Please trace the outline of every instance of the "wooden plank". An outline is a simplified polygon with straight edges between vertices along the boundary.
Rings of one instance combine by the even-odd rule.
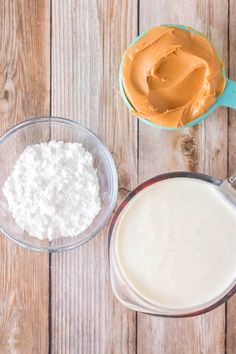
[[[119,96],[118,85],[118,65],[122,54],[132,37],[136,36],[137,26],[137,6],[136,1],[101,1],[81,1],[69,0],[65,2],[52,1],[52,115],[67,117],[81,122],[98,134],[107,145],[114,155],[119,172],[121,193],[132,188],[137,183],[136,168],[136,143],[137,137],[136,122],[128,117],[128,113]],[[109,278],[108,261],[108,242],[106,230],[88,243],[75,250],[63,254],[53,255],[51,267],[52,291],[51,301],[52,305],[52,353],[58,354],[121,353],[136,353],[136,315],[119,304],[112,295]]]
[[[200,171],[224,178],[227,173],[227,109],[222,108],[218,110],[206,121],[194,128],[182,130],[178,132],[167,132],[156,130],[140,123],[139,154],[139,176],[141,181],[157,174],[169,171],[180,170]],[[205,315],[190,319],[169,319],[157,318],[146,315],[138,314],[138,331],[137,335],[138,343],[138,353],[193,354],[205,353],[212,354],[224,354],[224,343],[225,305]],[[140,0],[140,32],[162,23],[179,23],[192,26],[201,31],[211,38],[223,55],[227,65],[228,40],[227,35],[227,14],[228,4],[227,0],[220,1],[202,0],[171,1],[167,0],[150,1]]]
[[[236,354],[236,295],[228,301],[227,306],[227,327],[226,336],[227,334],[226,343],[226,354]],[[235,35],[236,31],[235,15],[236,11],[236,1],[229,1],[229,36],[229,75],[230,79],[236,80],[236,68],[234,58],[236,50],[236,39]],[[236,171],[236,111],[230,109],[229,112],[229,164],[228,176]]]
[[[0,2],[0,130],[2,134],[8,128],[30,116],[43,115],[49,115],[49,100],[50,78],[49,66],[50,50],[50,8],[47,0],[15,1],[6,0]],[[0,242],[0,352],[4,354],[10,353],[15,354],[47,353],[48,349],[48,255],[32,252],[19,247],[1,235]]]

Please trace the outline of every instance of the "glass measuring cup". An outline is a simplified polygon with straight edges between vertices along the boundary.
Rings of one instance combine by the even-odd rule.
[[[222,75],[226,80],[225,88],[221,95],[217,97],[214,103],[206,112],[184,126],[178,127],[161,126],[152,122],[145,118],[137,116],[140,120],[149,125],[163,130],[176,130],[193,126],[199,123],[203,120],[207,118],[217,107],[222,106],[231,108],[236,109],[236,82],[229,79],[226,76],[224,68],[222,68]],[[122,59],[119,70],[119,86],[122,97],[125,103],[129,110],[135,112],[135,108],[134,108],[126,95],[123,85],[122,80],[122,73],[123,59]],[[173,27],[198,34],[202,34],[194,29],[181,25],[170,24],[166,25],[166,24],[162,26]],[[130,47],[134,45],[138,40],[147,34],[147,32],[144,32],[134,39],[129,46]]]
[[[204,174],[187,172],[174,172],[157,176],[141,184],[132,191],[121,203],[114,215],[110,225],[109,234],[109,250],[110,274],[113,292],[118,300],[125,306],[133,310],[159,316],[170,317],[190,317],[199,315],[207,312],[217,307],[229,299],[236,291],[236,277],[231,283],[223,292],[206,303],[189,308],[177,309],[171,309],[158,306],[156,304],[149,301],[136,290],[127,280],[124,276],[117,260],[115,249],[116,231],[116,225],[118,224],[123,211],[126,207],[137,194],[154,184],[172,178],[191,178],[201,180],[214,185],[222,196],[234,204],[235,209],[236,207],[236,173],[224,181]]]

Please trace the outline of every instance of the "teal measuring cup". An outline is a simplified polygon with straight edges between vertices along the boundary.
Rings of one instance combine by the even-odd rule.
[[[219,106],[223,106],[231,108],[236,109],[236,81],[233,81],[227,78],[225,72],[224,68],[222,68],[222,75],[226,78],[226,82],[224,90],[220,96],[218,96],[216,100],[212,106],[206,112],[184,126],[178,127],[173,127],[161,126],[154,123],[142,117],[136,117],[145,123],[153,127],[158,128],[164,130],[178,130],[184,128],[191,127],[199,123],[205,119]],[[122,72],[123,58],[119,68],[119,88],[123,99],[126,105],[130,111],[136,111],[127,97],[123,86],[122,79]],[[186,31],[195,33],[203,35],[196,30],[182,25],[170,24],[166,24],[162,26],[175,27]],[[147,31],[141,34],[132,41],[129,47],[133,46],[139,39],[147,34]]]

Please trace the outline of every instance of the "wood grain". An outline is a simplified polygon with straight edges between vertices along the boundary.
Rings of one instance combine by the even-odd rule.
[[[229,1],[229,31],[229,76],[231,80],[236,80],[236,65],[235,61],[236,45],[236,36],[235,38],[236,28],[235,16],[236,10],[236,1]],[[228,301],[227,306],[227,316],[226,347],[226,354],[236,354],[236,295]],[[229,164],[228,175],[233,174],[236,170],[236,111],[229,109]]]
[[[227,109],[222,108],[215,112],[211,117],[194,128],[182,130],[178,132],[167,132],[153,129],[140,123],[139,134],[139,177],[141,181],[160,173],[176,170],[186,170],[203,172],[223,178],[227,175]],[[159,354],[201,354],[225,354],[224,332],[225,320],[225,305],[205,315],[190,319],[169,319],[157,318],[146,315],[138,314],[138,353]],[[168,0],[148,1],[140,0],[140,33],[158,24],[165,23],[179,23],[191,26],[205,33],[217,46],[227,63],[228,45],[227,33],[228,29],[228,0],[219,1],[201,0],[172,1]]]
[[[0,2],[0,130],[2,134],[8,128],[30,116],[43,115],[49,115],[49,100],[50,78],[49,64],[50,52],[50,10],[48,1],[44,0],[36,1],[13,1],[8,0]],[[18,247],[1,235],[0,242],[0,354],[18,354],[47,353],[48,349],[48,255],[35,253]]]
[[[227,124],[227,109],[219,109],[206,121],[193,128],[175,132],[168,132],[156,130],[137,122],[128,112],[120,97],[117,82],[119,60],[129,42],[136,36],[138,28],[142,31],[161,23],[181,23],[195,27],[209,36],[223,55],[227,67],[229,50],[230,79],[236,79],[236,67],[234,61],[236,47],[234,15],[236,11],[236,3],[232,0],[123,0],[96,0],[86,1],[72,0],[62,1],[52,0],[51,49],[51,79],[52,115],[68,117],[84,124],[100,136],[114,156],[119,174],[120,198],[140,182],[157,174],[174,170],[184,170],[204,172],[222,178],[236,170],[236,113],[229,109],[229,128]],[[0,354],[43,354],[49,352],[57,354],[153,354],[236,354],[236,301],[234,296],[227,304],[205,315],[191,319],[164,319],[135,313],[120,305],[114,297],[110,287],[108,263],[107,229],[84,246],[67,253],[52,255],[49,280],[49,256],[21,249],[0,235]],[[48,115],[50,110],[50,0],[28,0],[14,1],[0,1],[0,133],[4,132],[16,123],[30,116]],[[50,324],[48,317],[50,311]]]
[[[134,187],[137,181],[136,155],[137,147],[137,122],[133,119],[128,119],[128,113],[119,96],[118,85],[118,67],[121,56],[131,38],[135,36],[137,31],[137,1],[114,1],[102,0],[81,1],[69,0],[65,2],[52,1],[52,115],[64,116],[81,122],[98,134],[113,154],[119,173],[120,188],[122,193]],[[108,250],[107,229],[87,244],[71,252],[52,256],[51,272],[52,286],[51,303],[52,353],[59,354],[65,353],[76,354],[102,353],[107,354],[136,353],[136,315],[119,304],[112,295],[109,278],[108,265]]]

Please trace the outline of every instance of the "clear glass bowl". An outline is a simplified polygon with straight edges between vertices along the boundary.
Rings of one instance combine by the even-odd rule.
[[[0,139],[0,164],[1,168],[0,173],[0,231],[13,241],[20,245],[33,250],[55,252],[72,249],[88,241],[102,229],[111,215],[117,199],[118,184],[116,168],[111,154],[101,141],[89,130],[78,123],[67,119],[52,117],[40,117],[25,121],[17,125],[4,134]],[[4,183],[11,172],[19,156],[28,145],[49,141],[54,140],[68,142],[81,142],[87,151],[92,154],[94,161],[94,166],[97,170],[100,187],[101,209],[90,227],[80,234],[73,237],[61,237],[52,241],[38,239],[29,235],[18,227],[8,209],[7,201],[3,194],[2,190]]]
[[[229,299],[236,291],[236,278],[233,282],[225,291],[216,298],[209,302],[192,308],[176,309],[176,310],[158,307],[157,305],[147,301],[147,299],[141,296],[127,281],[120,270],[118,264],[114,250],[115,242],[115,232],[113,232],[120,215],[131,199],[144,189],[155,183],[166,179],[184,177],[199,179],[216,185],[220,187],[223,184],[221,180],[203,174],[184,172],[174,172],[157,176],[141,184],[128,195],[121,203],[114,215],[111,222],[109,230],[109,252],[110,274],[113,292],[117,298],[122,304],[131,309],[149,314],[167,317],[191,317],[205,313],[213,309]]]

